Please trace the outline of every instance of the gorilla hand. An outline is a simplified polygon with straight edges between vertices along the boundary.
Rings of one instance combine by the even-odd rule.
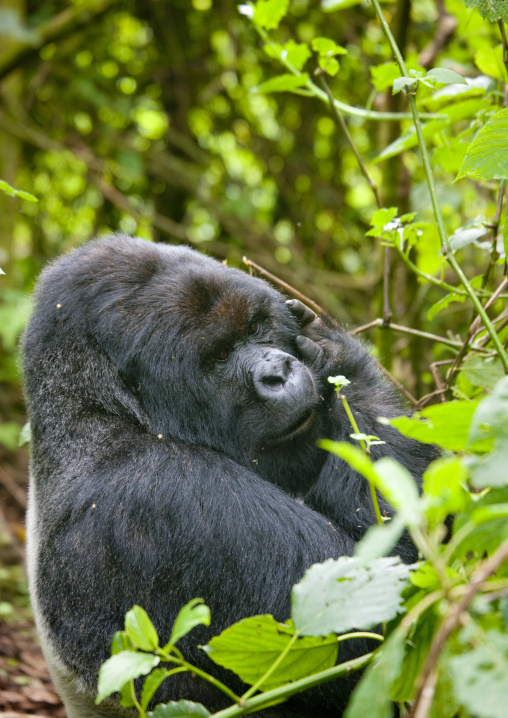
[[[335,373],[339,369],[342,345],[342,335],[339,329],[328,325],[322,319],[318,317],[314,311],[298,300],[290,300],[285,303],[299,321],[302,333],[296,339],[298,349],[305,363],[318,375],[325,381],[329,375]]]

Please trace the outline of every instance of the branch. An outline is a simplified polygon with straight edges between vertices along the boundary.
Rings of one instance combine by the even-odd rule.
[[[482,563],[477,571],[473,574],[471,582],[461,600],[452,604],[449,611],[435,635],[424,668],[418,693],[409,718],[426,718],[434,697],[435,685],[437,678],[437,668],[436,663],[443,648],[450,635],[460,622],[463,613],[476,595],[482,588],[488,577],[494,573],[504,562],[508,557],[508,539],[502,543],[493,556]]]
[[[42,47],[71,33],[83,26],[89,25],[108,10],[115,4],[119,4],[119,0],[88,0],[87,4],[75,5],[71,6],[41,25],[36,30],[39,39],[30,44],[17,44],[3,56],[0,62],[0,80],[23,64],[27,59],[38,54]]]

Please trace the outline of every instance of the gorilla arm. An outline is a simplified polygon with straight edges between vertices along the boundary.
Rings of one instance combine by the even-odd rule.
[[[212,664],[204,652],[195,648],[232,623],[250,615],[272,613],[279,621],[289,618],[291,588],[312,563],[353,552],[353,540],[312,509],[297,502],[276,487],[222,455],[202,447],[157,438],[125,425],[121,437],[116,434],[113,452],[96,452],[93,464],[82,467],[73,478],[66,475],[64,491],[53,485],[50,493],[60,496],[58,504],[36,516],[40,539],[35,579],[39,628],[66,667],[66,680],[58,682],[69,706],[79,706],[82,699],[97,717],[86,696],[95,696],[98,668],[106,658],[113,633],[122,627],[124,614],[137,602],[147,610],[164,642],[168,639],[177,611],[191,598],[202,597],[212,610],[212,628],[198,627],[178,645],[190,661],[211,672],[241,692],[235,677]],[[157,695],[157,701],[189,698],[203,702],[212,711],[229,704],[216,689],[185,674],[165,683]],[[349,694],[348,680],[326,685],[312,700],[319,700],[319,694],[339,707]],[[341,662],[369,650],[358,640],[355,646],[341,645]],[[80,699],[74,678],[87,688]]]
[[[290,300],[287,304],[300,321],[302,333],[297,339],[297,345],[304,361],[318,377],[321,392],[329,409],[330,421],[329,425],[330,435],[323,438],[353,442],[349,435],[354,431],[342,405],[332,386],[327,380],[329,376],[344,375],[351,383],[340,390],[346,397],[361,433],[377,436],[385,444],[371,446],[371,459],[376,460],[384,456],[392,456],[409,470],[420,488],[421,478],[428,464],[440,455],[436,447],[406,438],[395,429],[377,421],[379,416],[392,417],[406,412],[395,392],[360,341],[343,332],[329,317],[319,319],[314,312],[297,300]],[[317,480],[305,497],[305,503],[331,519],[356,540],[360,539],[368,528],[376,521],[368,482],[339,457],[329,454]],[[416,560],[416,550],[405,533],[395,550],[407,562]],[[382,497],[378,496],[381,514],[388,516],[393,515],[393,509]]]

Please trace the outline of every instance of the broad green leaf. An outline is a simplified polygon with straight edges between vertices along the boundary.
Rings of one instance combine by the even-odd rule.
[[[477,242],[477,240],[489,232],[489,230],[485,225],[486,219],[481,215],[466,223],[465,225],[459,228],[449,237],[449,242],[454,252],[464,247]]]
[[[503,378],[497,382],[491,394],[484,398],[478,405],[471,422],[470,438],[473,442],[487,437],[504,438],[508,438],[508,377],[503,375]]]
[[[289,4],[289,0],[258,0],[255,6],[253,21],[256,26],[268,30],[276,29],[287,12]]]
[[[147,713],[147,718],[208,718],[212,714],[201,704],[186,700],[181,700],[177,702],[170,702],[166,704],[159,704],[154,711]]]
[[[98,694],[95,703],[98,704],[114,692],[120,691],[127,682],[140,676],[148,674],[160,661],[160,658],[151,654],[129,651],[124,651],[112,656],[102,664],[99,672],[98,689]]]
[[[417,680],[422,670],[430,648],[437,621],[437,615],[429,610],[417,623],[408,640],[404,642],[404,655],[399,674],[394,682],[390,692],[390,699],[401,703],[415,699],[418,685]]]
[[[475,635],[473,647],[468,646],[469,650],[460,655],[451,657],[449,662],[455,695],[458,702],[469,714],[479,718],[506,718],[508,694],[508,635],[492,630]]]
[[[477,8],[482,16],[488,20],[495,21],[499,18],[508,24],[508,6],[505,0],[464,0],[466,7],[473,8]]]
[[[401,536],[405,528],[405,523],[402,515],[398,514],[391,520],[387,522],[382,526],[374,525],[370,527],[360,541],[356,544],[354,555],[361,565],[368,563],[374,559],[385,556],[393,549]]]
[[[348,463],[352,468],[374,484],[377,480],[377,476],[375,472],[373,463],[364,453],[359,447],[347,442],[336,442],[329,440],[319,440],[318,445],[325,450],[338,456]]]
[[[456,302],[463,303],[467,296],[454,293],[449,293],[441,299],[432,305],[427,314],[427,317],[429,321],[433,319],[440,311],[448,307],[452,302]]]
[[[320,56],[318,59],[318,64],[321,69],[328,74],[333,77],[338,73],[339,69],[339,63],[336,59],[332,57]]]
[[[390,692],[395,681],[401,672],[404,655],[404,639],[395,631],[385,642],[376,654],[371,664],[367,669],[361,681],[354,691],[344,714],[344,718],[393,718],[393,706]]]
[[[213,638],[204,649],[214,662],[233,671],[245,682],[252,685],[258,681],[272,665],[286,647],[294,635],[294,629],[289,625],[278,623],[270,614],[245,619],[228,628],[219,635]],[[280,664],[262,685],[262,690],[269,690],[331,667],[336,663],[338,648],[336,635],[315,637],[307,636],[298,638]]]
[[[140,702],[143,709],[146,710],[150,701],[158,688],[170,673],[170,671],[164,668],[156,668],[147,677],[144,682]]]
[[[415,513],[419,515],[419,493],[414,478],[407,469],[391,457],[383,457],[374,463],[375,479],[376,486],[380,489],[387,500],[396,510],[400,512],[404,511],[407,515]]]
[[[165,648],[173,645],[181,638],[190,632],[196,626],[202,624],[209,626],[211,618],[210,615],[210,609],[206,606],[201,598],[194,598],[181,608],[177,616],[173,625],[169,642]]]
[[[499,179],[508,179],[508,109],[503,109],[498,112],[484,125],[470,144],[457,179],[467,176],[482,180]]]
[[[384,422],[393,426],[406,436],[427,443],[432,443],[452,451],[460,451],[465,449],[468,444],[469,430],[474,413],[479,402],[459,401],[452,401],[435,405],[416,413],[410,417],[403,416],[392,419],[383,419]]]
[[[496,439],[493,451],[480,457],[476,457],[469,465],[471,476],[471,482],[474,487],[480,489],[488,487],[503,487],[508,486],[508,438]]]
[[[508,77],[506,69],[503,62],[503,48],[501,43],[496,47],[482,48],[475,53],[474,62],[481,72],[493,78],[506,82]]]
[[[508,502],[508,488],[494,489],[477,500],[471,501],[466,509],[456,517],[453,530],[454,535],[464,531],[468,523],[471,529],[466,533],[455,549],[454,556],[460,558],[471,553],[481,558],[484,553],[492,554],[508,536],[508,522],[504,516],[497,518],[493,516],[486,522],[481,521],[483,509],[492,506],[498,507]]]
[[[396,217],[398,212],[398,208],[394,207],[388,208],[382,208],[375,211],[370,222],[371,226],[383,229]]]
[[[430,78],[434,80],[438,83],[445,84],[460,84],[467,85],[466,80],[460,75],[452,70],[440,68],[433,68],[425,74],[424,78]]]
[[[136,605],[125,615],[125,630],[133,645],[145,651],[152,651],[159,647],[159,639],[156,630],[144,609]]]
[[[412,87],[416,82],[415,78],[411,77],[402,76],[397,78],[393,82],[393,90],[392,94],[396,94],[400,92],[403,88],[408,87]]]
[[[490,357],[486,359],[476,355],[474,355],[464,362],[461,367],[461,372],[468,380],[473,385],[488,389],[493,389],[497,382],[504,377],[504,373],[501,361],[498,357]]]
[[[459,457],[445,457],[432,462],[427,469],[423,476],[423,491],[428,501],[426,512],[429,523],[434,525],[445,522],[446,516],[457,513],[465,508],[468,500],[468,492],[463,488],[467,481],[467,471]]]
[[[297,76],[290,74],[284,74],[269,80],[256,87],[256,91],[264,93],[281,92],[292,92],[300,88],[304,88],[308,79],[308,73],[303,73]]]
[[[323,636],[332,633],[341,633],[355,629],[368,629],[382,622],[390,620],[403,610],[400,593],[407,583],[410,570],[409,566],[400,563],[398,558],[393,557],[376,559],[367,565],[362,565],[356,558],[342,557],[336,560],[330,559],[321,564],[315,564],[309,568],[300,582],[293,587],[292,596],[292,616],[296,629],[303,635]]]
[[[111,649],[111,654],[115,655],[123,651],[133,648],[133,645],[125,631],[117,631],[114,635],[112,640]]]

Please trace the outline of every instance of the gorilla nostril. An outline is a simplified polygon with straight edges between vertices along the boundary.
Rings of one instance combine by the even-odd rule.
[[[283,387],[285,383],[285,379],[281,376],[270,375],[272,376],[266,376],[261,379],[261,383],[265,386],[269,388],[275,389]]]

